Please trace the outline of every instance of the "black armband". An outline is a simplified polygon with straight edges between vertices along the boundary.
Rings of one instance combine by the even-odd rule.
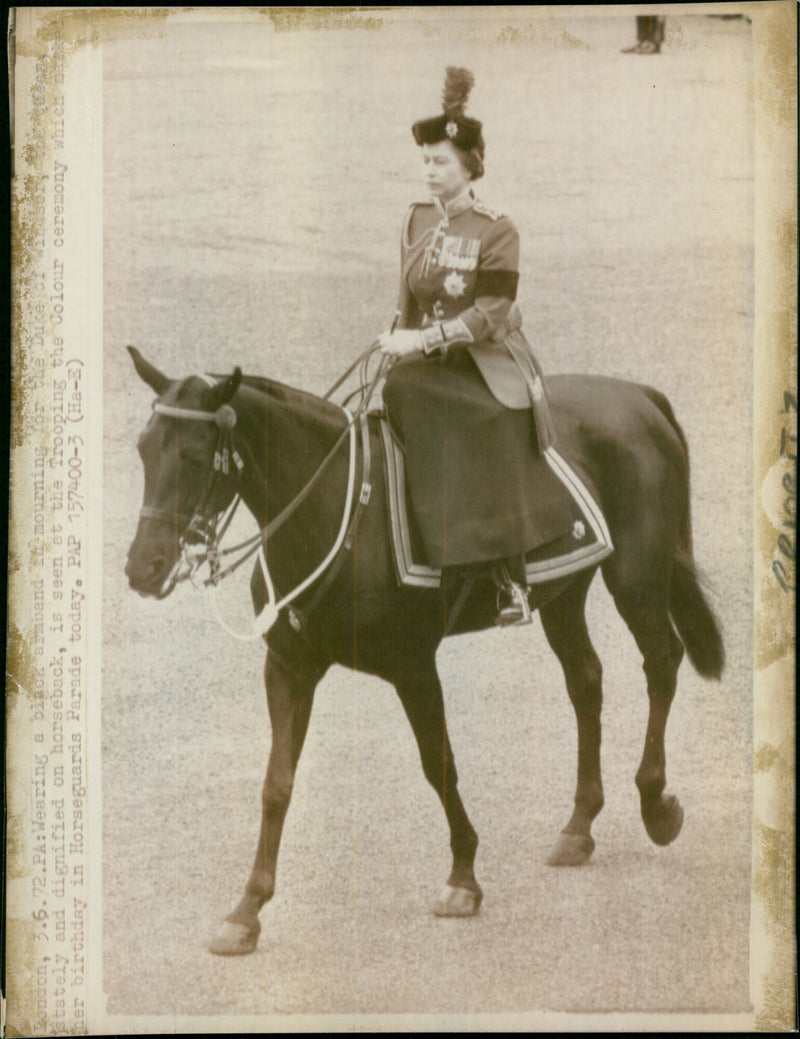
[[[513,302],[516,298],[519,278],[519,272],[507,270],[489,270],[478,270],[475,285],[475,297],[501,297],[506,298]]]

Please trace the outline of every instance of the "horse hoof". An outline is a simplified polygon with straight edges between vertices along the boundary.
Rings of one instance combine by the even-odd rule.
[[[209,945],[209,951],[216,955],[227,956],[244,955],[252,953],[256,948],[260,931],[260,926],[257,922],[254,928],[237,922],[225,921]]]
[[[646,830],[651,840],[659,846],[665,846],[671,843],[679,834],[683,825],[684,815],[683,809],[675,795],[667,795],[661,797],[653,807],[648,805],[642,814]]]
[[[579,866],[584,865],[588,862],[595,847],[595,842],[591,836],[570,833],[561,831],[557,840],[546,861],[549,866]]]
[[[462,917],[473,916],[478,912],[482,899],[482,892],[460,887],[454,887],[448,884],[443,889],[434,907],[434,915],[441,917]]]

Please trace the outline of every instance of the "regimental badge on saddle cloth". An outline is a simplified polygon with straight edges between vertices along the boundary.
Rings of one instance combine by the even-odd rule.
[[[437,260],[438,266],[461,271],[476,270],[478,266],[480,247],[480,238],[465,238],[458,236],[444,236]]]

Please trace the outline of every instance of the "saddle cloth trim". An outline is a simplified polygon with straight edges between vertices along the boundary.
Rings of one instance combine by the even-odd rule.
[[[609,530],[601,510],[583,482],[562,456],[551,445],[543,452],[547,463],[572,497],[596,539],[593,543],[563,555],[526,564],[526,573],[530,586],[564,577],[597,564],[613,552],[613,546]],[[441,569],[418,563],[413,559],[405,492],[405,472],[403,451],[395,439],[387,419],[381,414],[380,423],[386,467],[393,554],[399,580],[402,585],[425,588],[440,588]]]

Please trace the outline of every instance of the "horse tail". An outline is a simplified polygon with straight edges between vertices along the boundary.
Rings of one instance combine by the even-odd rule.
[[[684,433],[675,416],[670,402],[661,392],[645,386],[645,392],[670,424],[679,440],[685,456],[687,488],[686,505],[682,517],[673,562],[669,593],[669,605],[670,615],[695,669],[703,677],[720,678],[725,664],[724,644],[718,621],[702,590],[693,555],[690,501],[690,477],[688,444]]]
[[[701,676],[720,679],[725,663],[725,655],[723,641],[718,622],[701,589],[693,559],[685,554],[679,546],[676,552],[670,583],[670,614],[693,665]]]

